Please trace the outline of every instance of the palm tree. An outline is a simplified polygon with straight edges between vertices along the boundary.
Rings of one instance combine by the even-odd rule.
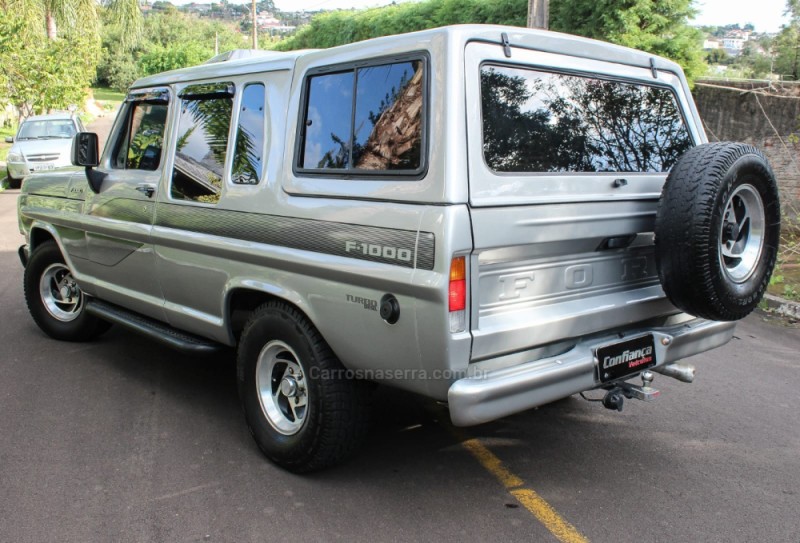
[[[0,7],[16,15],[26,23],[26,33],[31,36],[40,35],[43,30],[49,40],[57,40],[60,28],[83,35],[97,35],[99,31],[99,19],[96,0],[0,0]],[[137,41],[142,31],[142,15],[137,0],[102,0],[101,4],[108,10],[112,23],[117,24],[126,30],[123,34],[127,40]]]

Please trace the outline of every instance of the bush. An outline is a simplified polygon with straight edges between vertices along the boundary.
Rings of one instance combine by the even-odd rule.
[[[296,34],[273,45],[273,49],[283,51],[311,48],[325,48],[382,36],[404,33],[453,24],[480,23],[525,26],[527,17],[527,0],[428,0],[420,3],[408,3],[358,11],[339,11],[323,13],[314,17],[309,24],[299,29]]]

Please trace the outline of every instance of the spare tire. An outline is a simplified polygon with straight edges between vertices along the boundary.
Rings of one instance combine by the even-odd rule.
[[[655,223],[655,257],[660,281],[667,296],[674,305],[687,313],[712,320],[731,321],[743,318],[756,307],[765,292],[776,261],[780,232],[780,205],[776,179],[765,156],[755,147],[741,143],[720,142],[699,145],[683,155],[671,170],[662,191]]]

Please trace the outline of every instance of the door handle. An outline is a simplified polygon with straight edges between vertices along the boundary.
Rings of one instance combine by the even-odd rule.
[[[144,194],[148,197],[152,197],[155,191],[155,186],[150,184],[140,184],[136,186],[136,190]]]

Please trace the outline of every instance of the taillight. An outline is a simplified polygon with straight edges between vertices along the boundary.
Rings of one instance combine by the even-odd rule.
[[[451,262],[448,293],[450,318],[450,332],[463,332],[466,327],[466,297],[467,293],[466,276],[466,266],[465,257],[454,257]]]

